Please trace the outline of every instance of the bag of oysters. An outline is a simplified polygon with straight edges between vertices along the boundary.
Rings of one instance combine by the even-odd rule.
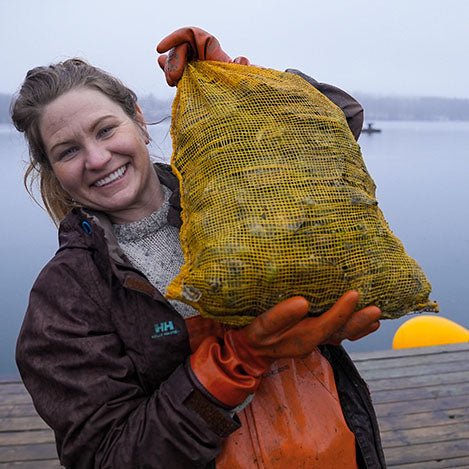
[[[167,296],[190,304],[203,315],[231,325],[244,325],[280,301],[299,294],[310,300],[310,315],[319,315],[329,309],[344,292],[354,289],[360,292],[360,308],[373,304],[381,308],[384,318],[397,318],[410,312],[437,311],[439,307],[429,299],[431,287],[421,267],[407,254],[401,241],[392,233],[375,198],[375,185],[367,170],[360,149],[351,132],[342,110],[302,78],[294,74],[244,65],[202,61],[189,63],[179,84],[173,107],[171,132],[173,147],[171,165],[180,182],[182,213],[181,240],[185,261],[180,273],[168,287]]]

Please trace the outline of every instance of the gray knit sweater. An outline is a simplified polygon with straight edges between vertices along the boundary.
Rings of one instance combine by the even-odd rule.
[[[120,246],[133,265],[145,274],[150,282],[160,291],[164,294],[168,285],[179,272],[184,260],[179,237],[179,230],[167,223],[167,216],[169,208],[170,189],[162,185],[164,192],[164,201],[161,207],[150,215],[138,221],[126,224],[113,225],[115,235]],[[183,317],[187,318],[199,314],[194,308],[180,301],[170,300],[170,302]]]

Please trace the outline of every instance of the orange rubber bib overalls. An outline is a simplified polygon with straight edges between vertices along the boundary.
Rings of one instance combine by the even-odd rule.
[[[264,376],[252,402],[238,414],[242,426],[228,437],[216,462],[217,469],[295,469],[301,468],[339,469],[357,469],[355,442],[355,437],[346,424],[340,404],[336,387],[332,368],[326,358],[317,349],[306,358],[278,360]],[[218,322],[198,316],[186,320],[190,338],[192,351],[196,350],[201,341],[209,335],[223,336],[223,326]]]

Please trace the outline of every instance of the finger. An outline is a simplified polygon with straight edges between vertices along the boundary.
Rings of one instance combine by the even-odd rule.
[[[345,336],[344,334],[345,326],[354,312],[359,299],[359,294],[355,291],[350,291],[341,296],[334,305],[326,312],[320,316],[305,319],[299,324],[293,327],[282,336],[286,340],[290,340],[294,337],[296,341],[303,343],[308,340],[311,345],[311,349],[322,343],[330,343],[338,345],[342,341]]]
[[[160,41],[156,48],[158,53],[164,53],[177,46],[187,42],[195,44],[194,33],[194,28],[188,27],[184,27],[175,31],[164,38]],[[205,32],[199,28],[195,28],[203,32]]]
[[[377,330],[380,326],[380,321],[372,321],[374,322],[369,322],[365,325],[352,331],[348,330],[345,326],[329,337],[326,341],[326,343],[334,345],[339,345],[343,340],[347,339],[351,341],[355,341],[362,338],[371,333]]]
[[[164,69],[167,81],[170,86],[175,86],[178,82],[182,76],[186,65],[188,60],[188,57],[191,51],[190,46],[185,43],[171,49],[168,54],[166,60]]]
[[[320,343],[325,342],[332,336],[341,330],[351,317],[357,306],[359,299],[359,293],[356,291],[349,291],[342,295],[330,309],[319,317],[317,323],[312,331],[315,335],[316,340]]]
[[[250,65],[250,60],[247,58],[243,56],[238,56],[240,57],[236,57],[233,61],[233,63],[235,63],[243,65]]]
[[[361,333],[361,331],[366,330],[369,326],[371,324],[379,320],[381,316],[381,311],[378,307],[374,306],[369,306],[359,311],[355,312],[349,320],[343,327],[343,338],[349,338],[355,336]]]
[[[309,303],[304,297],[296,296],[285,300],[279,303],[261,315],[257,317],[249,327],[257,329],[259,336],[267,337],[273,334],[276,334],[292,327],[304,318],[309,309]]]
[[[350,335],[346,338],[351,341],[355,341],[360,339],[376,331],[380,327],[380,323],[379,321],[375,321],[366,328],[359,332],[354,335]]]
[[[158,64],[163,71],[164,71],[167,60],[167,55],[160,55],[157,59]]]
[[[231,57],[223,51],[218,40],[213,36],[209,38],[204,42],[197,43],[197,58],[201,60],[212,60],[229,63],[232,62]]]

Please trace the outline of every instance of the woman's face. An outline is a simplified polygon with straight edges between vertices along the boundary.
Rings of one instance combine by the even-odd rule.
[[[39,126],[45,149],[55,175],[63,188],[75,201],[87,207],[107,213],[114,223],[123,223],[138,220],[150,214],[161,205],[161,189],[158,179],[150,161],[146,144],[148,143],[143,130],[143,116],[137,110],[137,120],[142,122],[142,127],[129,117],[119,105],[102,93],[94,89],[80,88],[63,94],[45,107]]]

